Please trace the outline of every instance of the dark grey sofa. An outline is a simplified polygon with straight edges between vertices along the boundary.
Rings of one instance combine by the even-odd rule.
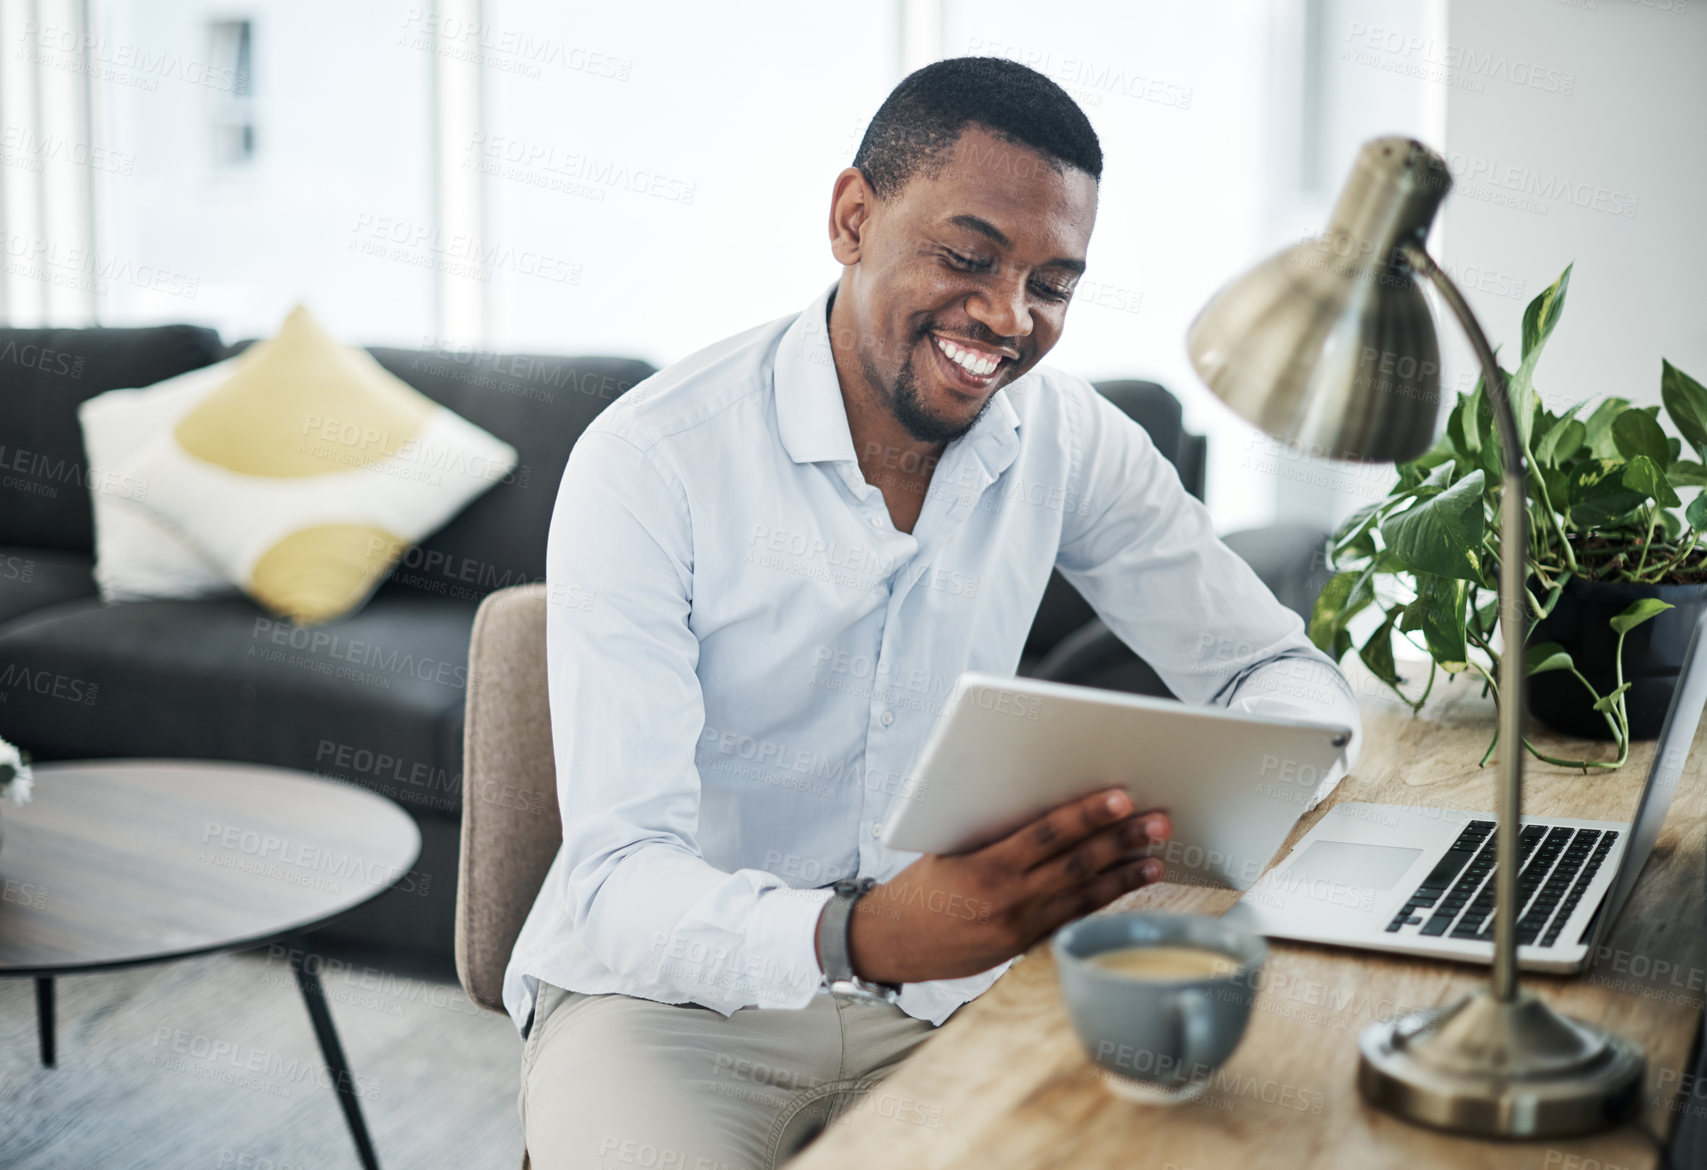
[[[424,837],[416,893],[392,892],[332,928],[364,942],[450,953],[461,794],[462,728],[469,636],[477,601],[496,588],[543,579],[545,538],[559,480],[573,442],[598,411],[653,370],[636,360],[372,349],[373,356],[404,381],[518,448],[518,471],[409,553],[369,603],[349,618],[307,630],[273,619],[245,599],[101,603],[91,577],[93,535],[77,404],[105,390],[149,383],[235,354],[211,330],[174,325],[154,329],[0,330],[0,734],[41,758],[192,757],[273,764],[341,778],[393,797],[413,814]],[[1057,573],[1047,590],[1022,657],[1020,672],[1148,692],[1143,664],[1116,642],[1087,659],[1063,652],[1097,638],[1095,614]],[[1146,427],[1194,495],[1203,495],[1205,440],[1183,430],[1178,401],[1153,382],[1111,382],[1098,388]],[[1322,533],[1296,531],[1249,539],[1259,573],[1277,585],[1318,559]]]
[[[484,354],[475,357],[380,347],[371,353],[414,387],[517,447],[517,471],[407,555],[368,604],[348,618],[307,631],[272,618],[244,598],[102,604],[92,579],[93,533],[77,405],[104,390],[149,383],[235,354],[211,330],[176,326],[139,330],[0,330],[0,484],[0,733],[42,760],[130,756],[210,758],[280,765],[345,779],[395,798],[415,816],[423,836],[421,894],[393,892],[338,924],[336,932],[374,943],[450,953],[461,799],[461,747],[469,633],[479,600],[497,587],[543,579],[545,536],[559,479],[575,438],[602,408],[653,370],[636,359]]]

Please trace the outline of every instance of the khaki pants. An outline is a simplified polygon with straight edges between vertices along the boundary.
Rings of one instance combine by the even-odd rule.
[[[940,1107],[868,1092],[935,1028],[893,1006],[820,993],[804,1010],[744,1008],[729,1017],[697,1005],[671,1005],[618,995],[582,995],[543,982],[524,1051],[520,1102],[526,1145],[536,1170],[769,1170],[795,1153],[831,1121],[848,1110],[868,1110],[899,1126],[941,1126]]]

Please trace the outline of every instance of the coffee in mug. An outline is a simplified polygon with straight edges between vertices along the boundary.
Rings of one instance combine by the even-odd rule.
[[[1086,957],[1093,966],[1131,978],[1167,982],[1189,982],[1222,978],[1235,972],[1241,964],[1238,960],[1219,952],[1198,947],[1175,945],[1139,945],[1119,947],[1092,954]]]

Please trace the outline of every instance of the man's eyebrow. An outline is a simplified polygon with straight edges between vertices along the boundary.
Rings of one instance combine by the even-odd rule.
[[[1004,248],[1010,246],[1011,240],[997,227],[981,217],[967,213],[951,216],[948,223],[981,234]],[[1047,262],[1042,267],[1060,268],[1081,276],[1087,267],[1083,261],[1068,258],[1057,258]]]

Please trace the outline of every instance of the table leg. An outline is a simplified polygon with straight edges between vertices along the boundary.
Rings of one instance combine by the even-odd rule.
[[[357,1097],[354,1078],[349,1070],[318,974],[310,968],[308,947],[305,940],[299,937],[289,940],[289,945],[301,956],[301,960],[292,964],[298,985],[301,991],[323,1056],[364,1170],[378,1170],[378,1162]]]
[[[38,1044],[41,1063],[45,1067],[55,1067],[55,1029],[54,984],[52,977],[37,977],[35,983],[38,1030]]]

